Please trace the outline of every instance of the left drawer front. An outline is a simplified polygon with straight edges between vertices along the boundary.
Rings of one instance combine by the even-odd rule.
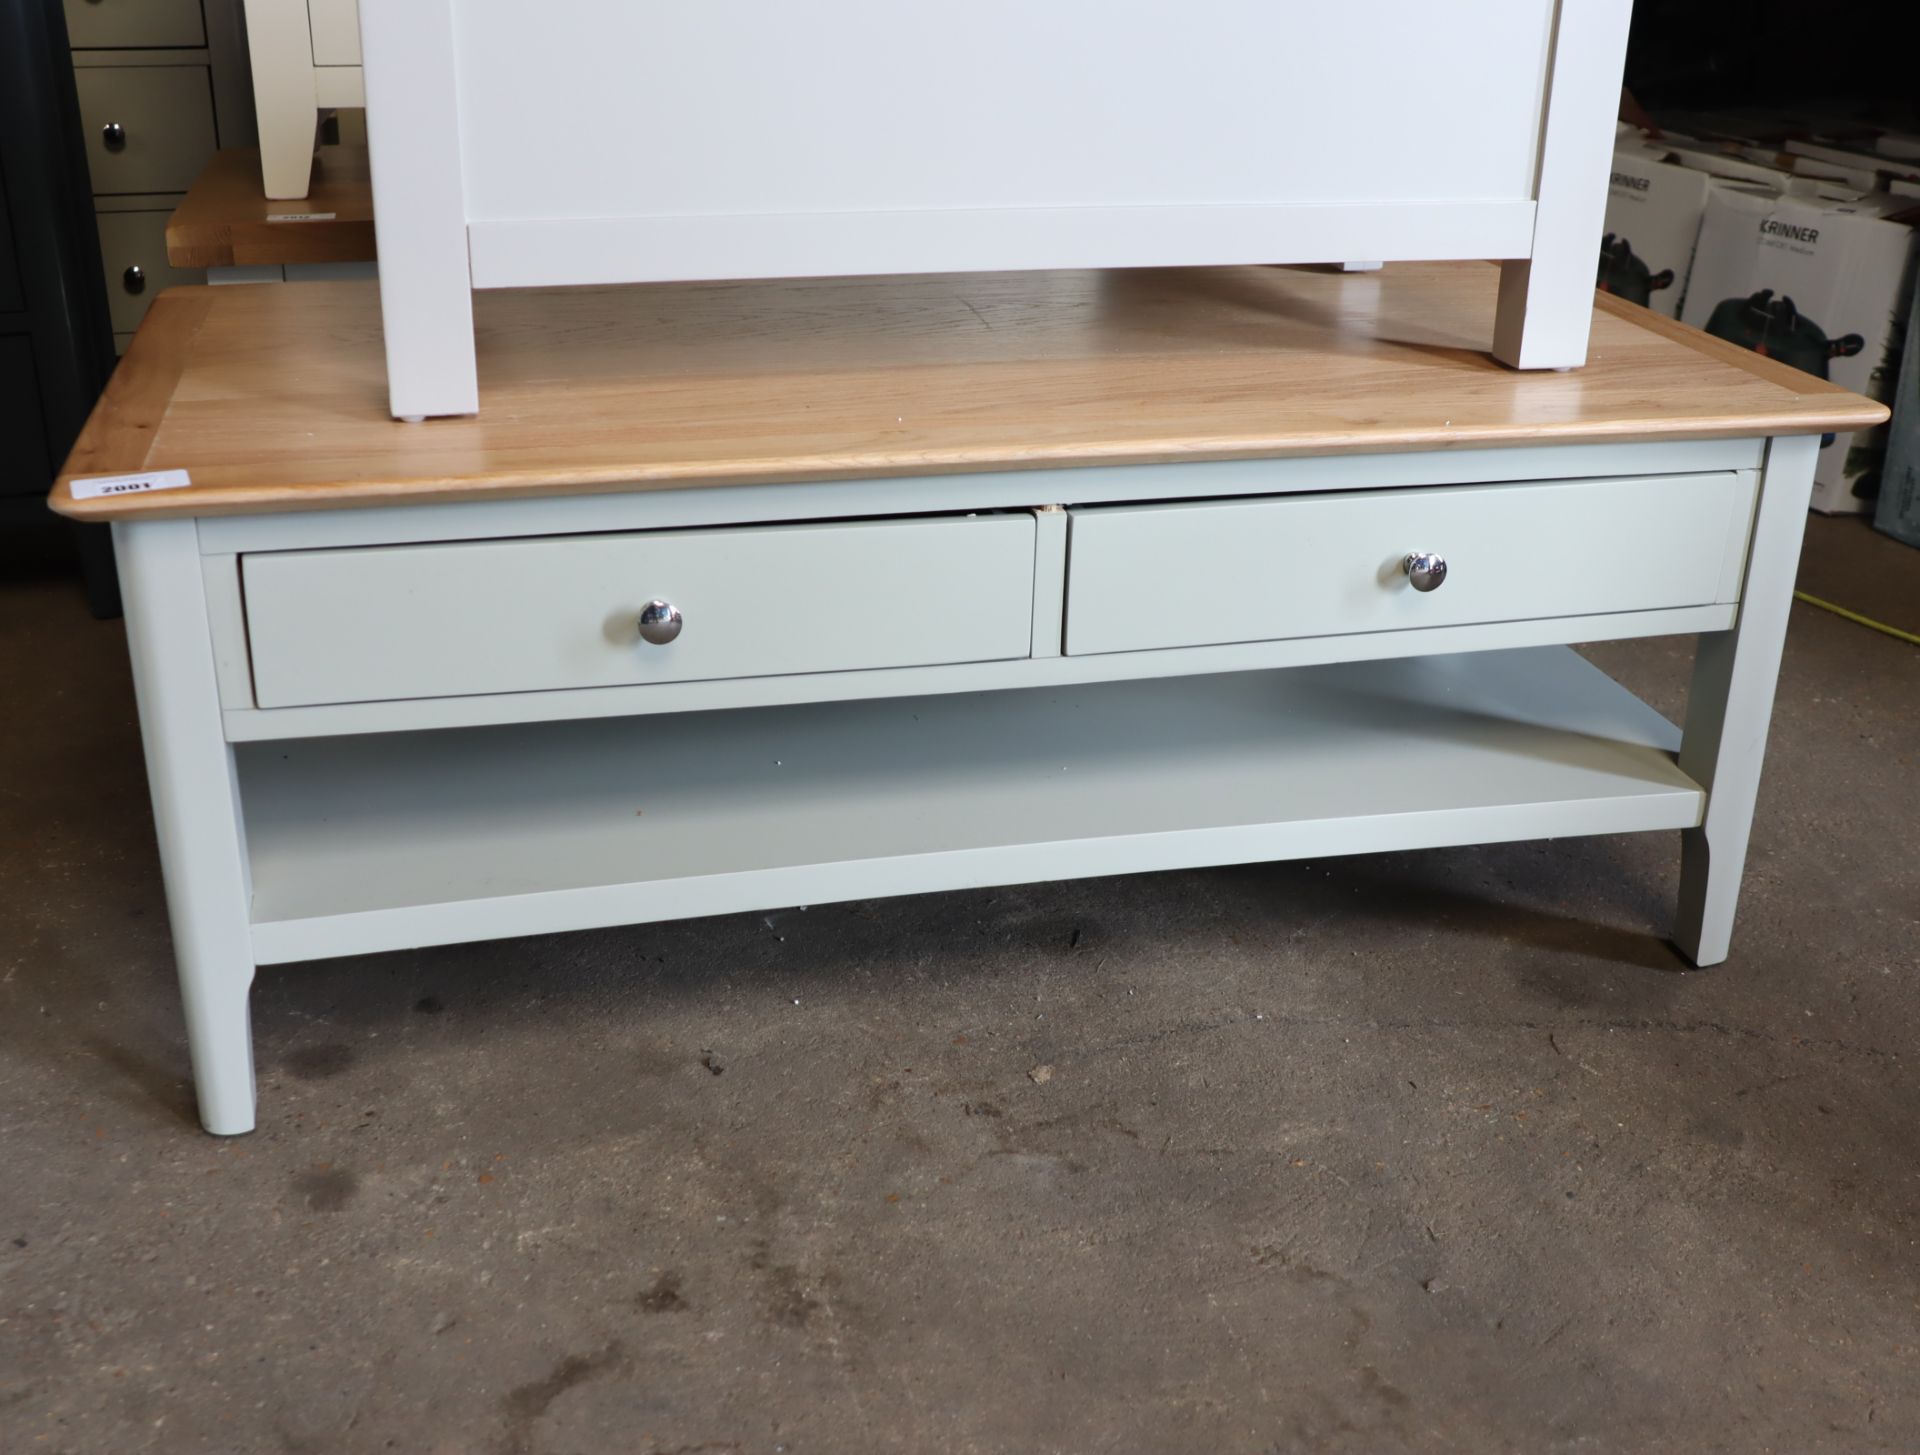
[[[164,211],[100,212],[97,219],[108,302],[114,333],[123,334],[135,330],[156,296],[167,287],[205,282],[204,271],[174,268],[168,260],[165,235],[170,214]]]
[[[199,0],[63,0],[70,44],[74,49],[105,48],[200,47],[207,42]]]
[[[262,708],[870,669],[1025,657],[1030,652],[1034,540],[1032,516],[1009,515],[254,554],[242,558],[243,582],[256,700]],[[678,638],[662,646],[640,640],[639,614],[655,598],[677,606],[683,622]]]
[[[1754,486],[1751,475],[1722,474],[1411,489],[1075,510],[1071,519],[1066,650],[1078,655],[1678,608],[1732,600],[1737,591],[1738,548]],[[1403,563],[1412,552],[1441,554],[1449,565],[1445,582],[1428,594],[1413,590]]]
[[[93,191],[98,194],[145,194],[187,191],[216,148],[210,70],[204,65],[140,67],[79,67],[75,73]]]

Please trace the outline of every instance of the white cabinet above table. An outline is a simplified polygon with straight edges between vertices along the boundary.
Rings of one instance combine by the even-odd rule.
[[[405,418],[473,413],[480,405],[472,313],[473,290],[680,280],[877,275],[987,270],[1500,259],[1505,270],[1475,346],[1523,370],[1583,364],[1631,0],[1354,0],[1322,5],[1265,0],[975,0],[953,7],[882,0],[634,4],[621,0],[397,0],[363,10],[363,69],[381,245],[391,412]]]

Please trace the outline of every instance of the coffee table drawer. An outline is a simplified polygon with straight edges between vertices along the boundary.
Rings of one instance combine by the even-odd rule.
[[[257,703],[271,707],[840,671],[1026,657],[1030,654],[1035,532],[1032,515],[999,515],[251,554],[241,557],[242,580]],[[680,630],[664,643],[642,639],[641,614],[656,599],[678,609]],[[650,627],[654,638],[671,634],[671,618]]]
[[[1751,474],[1732,473],[1393,490],[1139,506],[1095,507],[1072,510],[1065,650],[1078,655],[1682,607],[1734,600],[1756,481]],[[1434,590],[1416,590],[1406,563],[1416,553],[1435,553],[1447,563],[1445,577]]]

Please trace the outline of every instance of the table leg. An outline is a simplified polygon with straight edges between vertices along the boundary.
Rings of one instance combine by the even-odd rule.
[[[249,0],[245,7],[264,194],[268,199],[299,199],[309,196],[318,118],[309,17],[305,5]]]
[[[1731,630],[1701,636],[1689,699],[1679,766],[1708,791],[1702,826],[1683,832],[1681,881],[1675,943],[1702,969],[1726,959],[1745,859],[1819,445],[1817,435],[1775,439],[1769,444],[1736,625]]]
[[[207,1130],[220,1135],[248,1132],[255,1126],[255,1095],[248,996],[254,972],[249,916],[250,887],[233,753],[223,734],[196,526],[192,520],[117,521],[113,527],[125,604],[127,630],[165,888],[201,1119]]]

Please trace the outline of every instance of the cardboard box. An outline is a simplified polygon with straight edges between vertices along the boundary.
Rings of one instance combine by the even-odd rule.
[[[1793,137],[1809,135],[1810,120],[1805,114],[1768,109],[1741,108],[1712,110],[1662,111],[1656,118],[1664,134],[1682,133],[1714,142],[1778,145]]]
[[[1875,520],[1875,528],[1912,546],[1920,547],[1920,292],[1917,292],[1908,324],[1904,354],[1897,387]]]
[[[1863,148],[1850,148],[1828,143],[1794,140],[1786,143],[1786,150],[1789,154],[1825,164],[1851,169],[1863,169],[1876,174],[1876,185],[1884,185],[1886,181],[1896,179],[1911,182],[1920,182],[1920,161],[1903,160],[1895,156]]]
[[[1682,321],[1883,401],[1891,398],[1912,290],[1914,232],[1898,215],[1913,204],[1878,192],[1844,201],[1724,185],[1709,196]],[[1886,434],[1883,428],[1824,439],[1816,470],[1813,508],[1828,513],[1863,513],[1873,510]]]
[[[1599,288],[1673,318],[1679,318],[1708,196],[1719,184],[1707,173],[1667,162],[1665,150],[1630,140],[1615,148],[1598,278]]]
[[[1772,189],[1779,192],[1827,196],[1841,201],[1873,188],[1879,174],[1871,169],[1848,169],[1814,159],[1752,147],[1693,142],[1677,144],[1671,148],[1671,160],[1680,165],[1700,170],[1718,178]]]
[[[1743,157],[1789,170],[1795,177],[1812,179],[1817,182],[1832,183],[1843,189],[1859,192],[1877,190],[1883,181],[1879,168],[1863,163],[1844,163],[1831,158],[1817,158],[1789,151],[1777,151],[1760,147],[1750,147],[1739,150]]]
[[[1891,132],[1886,132],[1873,137],[1869,148],[1878,156],[1908,163],[1920,163],[1920,135]]]

